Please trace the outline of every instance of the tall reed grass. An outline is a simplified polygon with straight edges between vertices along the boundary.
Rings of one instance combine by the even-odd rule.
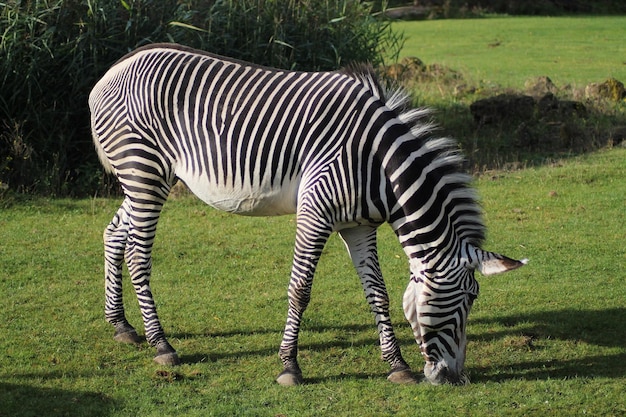
[[[10,0],[0,3],[0,182],[0,188],[51,195],[82,195],[105,191],[111,187],[111,180],[103,176],[92,148],[88,120],[87,97],[90,89],[111,64],[133,48],[153,42],[176,42],[264,65],[303,70],[331,70],[351,61],[370,61],[377,66],[386,58],[397,56],[401,46],[401,37],[395,34],[388,23],[374,20],[367,4],[356,0],[74,0]]]

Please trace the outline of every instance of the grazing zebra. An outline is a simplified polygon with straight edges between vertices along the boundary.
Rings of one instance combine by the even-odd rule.
[[[282,385],[295,385],[304,381],[297,360],[297,344],[302,316],[309,302],[314,271],[327,239],[336,230],[346,245],[378,327],[382,356],[390,365],[389,381],[410,383],[416,381],[400,351],[389,315],[389,300],[377,258],[376,228],[387,221],[396,233],[409,260],[411,276],[402,304],[426,363],[425,376],[431,383],[463,383],[467,316],[478,291],[474,269],[490,275],[519,267],[524,263],[479,249],[485,235],[480,210],[467,176],[459,172],[460,159],[451,140],[431,138],[432,125],[422,122],[428,112],[408,108],[408,95],[397,91],[387,94],[368,67],[356,67],[336,72],[309,73],[266,68],[170,44],[157,44],[138,49],[119,60],[94,87],[89,98],[94,141],[103,166],[118,177],[126,199],[104,231],[106,320],[114,325],[116,341],[138,343],[137,331],[126,321],[122,299],[122,262],[126,261],[139,302],[148,342],[157,349],[156,363],[179,364],[178,356],[167,340],[159,321],[150,287],[151,253],[160,212],[173,185],[180,179],[201,200],[218,209],[238,214],[263,216],[295,213],[297,230],[288,296],[288,313],[279,355],[284,368],[276,380]]]

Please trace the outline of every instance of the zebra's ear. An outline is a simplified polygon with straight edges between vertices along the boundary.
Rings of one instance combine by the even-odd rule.
[[[528,262],[528,259],[516,260],[507,257],[496,253],[484,251],[477,249],[478,261],[477,269],[485,276],[497,274],[520,268]]]

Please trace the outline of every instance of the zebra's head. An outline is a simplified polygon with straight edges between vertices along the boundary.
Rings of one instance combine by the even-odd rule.
[[[471,306],[478,295],[479,285],[474,276],[475,270],[479,270],[483,275],[497,274],[518,268],[525,264],[527,260],[517,261],[495,253],[484,251],[468,243],[463,248],[461,256],[455,259],[449,259],[445,269],[435,268],[416,258],[411,260],[411,279],[404,295],[403,304],[405,315],[412,326],[416,341],[426,362],[424,372],[427,381],[436,385],[445,383],[462,384],[469,382],[464,370],[466,347],[466,323]]]

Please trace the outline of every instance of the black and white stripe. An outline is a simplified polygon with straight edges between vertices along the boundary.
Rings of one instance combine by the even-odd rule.
[[[412,277],[405,299],[405,310],[428,362],[440,362],[458,352],[471,302],[478,290],[473,273],[483,259],[491,262],[491,270],[499,273],[499,257],[479,250],[484,228],[468,177],[459,173],[459,160],[450,141],[430,138],[431,126],[423,121],[428,113],[407,108],[408,97],[397,91],[387,94],[367,67],[357,67],[337,72],[307,73],[265,68],[167,43],[142,48],[119,60],[95,86],[90,96],[94,142],[104,166],[118,177],[126,198],[104,234],[105,248],[106,317],[116,328],[116,340],[137,341],[136,333],[125,318],[122,301],[122,261],[126,260],[141,308],[147,339],[156,349],[158,363],[178,363],[175,351],[168,343],[158,319],[149,284],[152,246],[160,212],[172,186],[180,179],[200,198],[217,209],[245,215],[298,214],[294,256],[289,289],[289,309],[280,354],[285,369],[278,380],[285,385],[302,381],[297,359],[297,342],[302,316],[308,304],[314,271],[326,241],[337,230],[344,241],[361,280],[380,333],[382,351],[392,370],[391,381],[413,381],[395,338],[389,314],[389,302],[376,254],[376,227],[387,221],[393,226],[410,260]],[[444,327],[430,323],[423,317],[436,317],[439,322],[450,316]],[[419,306],[428,292],[430,309]]]

